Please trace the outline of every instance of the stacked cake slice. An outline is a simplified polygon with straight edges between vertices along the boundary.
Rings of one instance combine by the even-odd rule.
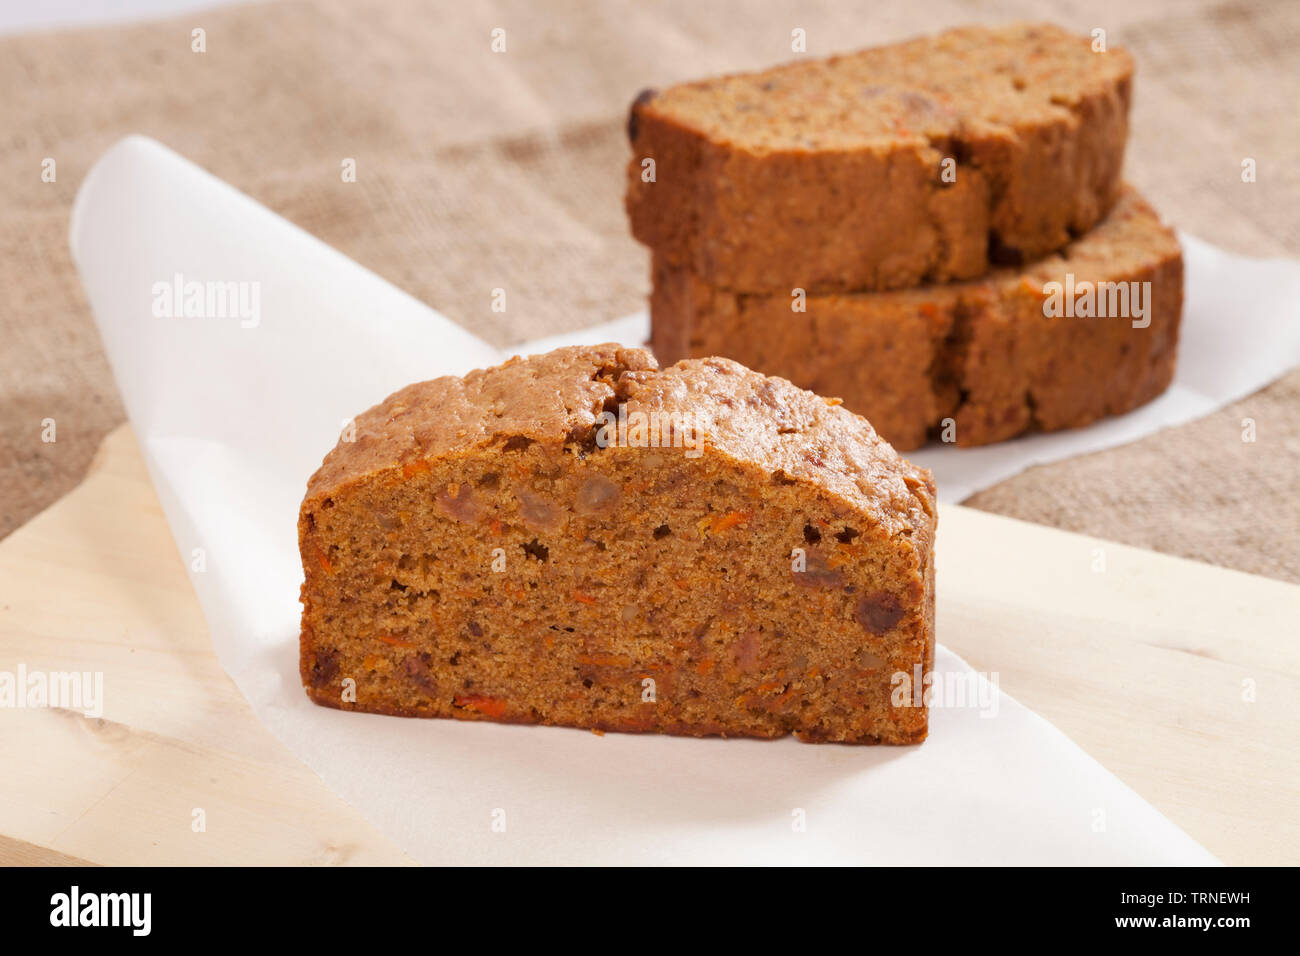
[[[632,147],[627,203],[634,235],[653,250],[652,345],[661,362],[717,353],[821,393],[839,396],[899,448],[915,448],[932,436],[973,446],[1028,432],[1073,427],[1129,410],[1161,393],[1172,379],[1182,296],[1181,252],[1173,234],[1121,179],[1133,70],[1129,54],[1043,24],[967,29],[825,60],[805,60],[761,73],[718,78],[639,95],[627,124]]]

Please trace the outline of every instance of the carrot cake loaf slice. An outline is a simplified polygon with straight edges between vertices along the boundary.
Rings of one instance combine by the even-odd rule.
[[[979,276],[992,264],[1017,264],[1057,250],[1100,220],[1119,196],[1134,65],[1126,51],[1042,23],[961,28],[929,37],[825,59],[802,60],[763,72],[719,77],[640,94],[631,108],[628,125],[631,146],[626,203],[634,235],[664,261],[689,270],[713,286],[747,293],[873,291]]]
[[[903,744],[925,739],[928,715],[918,685],[933,664],[935,488],[929,473],[904,461],[863,419],[831,401],[721,358],[687,360],[662,370],[648,351],[604,345],[562,349],[488,369],[411,385],[361,415],[310,480],[298,523],[304,573],[300,665],[305,691],[320,705],[385,714],[572,726],[597,730]]]
[[[1178,238],[1134,191],[1128,189],[1106,219],[1063,251],[1023,268],[1001,268],[980,280],[888,292],[807,296],[743,294],[715,288],[688,270],[654,256],[651,304],[653,349],[661,362],[722,353],[765,373],[779,375],[821,394],[842,397],[848,408],[867,417],[883,437],[902,450],[917,448],[931,435],[962,445],[982,445],[1026,433],[1076,427],[1132,410],[1161,394],[1173,379],[1182,306],[1183,263]]]

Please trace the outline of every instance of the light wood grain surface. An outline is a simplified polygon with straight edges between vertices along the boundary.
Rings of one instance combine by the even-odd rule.
[[[0,799],[0,862],[31,862],[37,849],[103,864],[248,864],[410,863],[408,858],[264,730],[213,654],[202,614],[129,428],[123,426],[106,439],[84,484],[0,544],[0,670],[14,671],[21,661],[31,670],[104,672],[104,717],[95,720],[64,710],[0,710],[0,764],[10,769]],[[194,809],[204,810],[206,831],[192,831]]]
[[[103,718],[50,709],[0,710],[0,758],[9,778],[0,792],[0,864],[407,864],[411,861],[268,734],[215,660],[197,602],[128,427],[110,434],[83,485],[0,544],[0,670],[101,671],[104,675]],[[939,639],[980,670],[997,673],[1002,687],[1055,724],[1219,858],[1234,864],[1300,863],[1300,775],[1296,734],[1300,712],[1300,587],[1159,555],[954,506],[942,510],[939,552]],[[205,830],[192,829],[195,809],[204,811]]]

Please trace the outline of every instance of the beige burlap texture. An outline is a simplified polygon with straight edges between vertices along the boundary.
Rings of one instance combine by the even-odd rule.
[[[9,532],[78,483],[103,435],[123,420],[123,412],[67,250],[69,205],[90,164],[116,139],[134,131],[155,137],[498,346],[580,327],[639,309],[648,287],[646,252],[630,239],[622,207],[626,105],[642,87],[789,60],[792,29],[803,28],[811,55],[854,49],[963,23],[1047,18],[1084,34],[1098,27],[1137,55],[1139,66],[1127,173],[1173,224],[1226,248],[1255,255],[1300,255],[1299,81],[1293,58],[1300,41],[1300,6],[1266,2],[1002,2],[818,3],[609,0],[605,2],[278,2],[192,14],[164,22],[0,39],[0,302],[0,536]],[[970,499],[977,507],[1274,577],[1300,582],[1300,371],[1215,415],[1120,448],[1028,471]],[[508,288],[508,313],[491,312],[491,289]],[[1256,419],[1258,441],[1241,441],[1242,418]],[[1257,183],[1240,181],[1245,157],[1257,161]],[[343,159],[356,159],[357,182],[342,182]],[[57,442],[41,441],[42,420],[57,422]],[[205,30],[206,52],[192,52],[193,29]],[[41,181],[45,158],[56,161],[56,181]],[[505,30],[505,52],[491,51],[495,28]]]

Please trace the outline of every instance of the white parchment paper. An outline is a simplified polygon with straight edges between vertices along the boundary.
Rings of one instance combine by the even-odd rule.
[[[137,437],[183,558],[202,548],[206,568],[191,575],[221,663],[271,732],[418,861],[433,863],[807,863],[1206,864],[1214,858],[1046,722],[972,673],[964,662],[941,647],[936,670],[975,681],[985,706],[936,709],[928,743],[910,748],[815,746],[792,741],[702,740],[364,715],[315,707],[304,696],[297,673],[299,563],[295,519],[306,482],[348,418],[412,381],[495,363],[500,352],[155,142],[134,136],[117,144],[93,167],[77,198],[70,229],[72,250]],[[241,283],[258,290],[256,313],[198,317],[169,313],[160,288],[185,281]],[[1234,261],[1196,243],[1188,252],[1193,293],[1218,283],[1285,281],[1283,266]],[[1178,389],[1203,410],[1274,375],[1280,361],[1261,359],[1250,366],[1256,377],[1195,375]],[[969,471],[968,484],[1005,474],[1050,451],[1018,452],[999,446],[1019,464],[998,465],[994,449]],[[634,317],[563,340],[640,342],[645,319]],[[962,480],[946,449],[928,460],[945,482]],[[1195,371],[1202,342],[1191,322],[1183,361]],[[1163,422],[1132,419],[1118,437],[1133,437]],[[1249,318],[1226,308],[1220,320],[1242,328]]]

